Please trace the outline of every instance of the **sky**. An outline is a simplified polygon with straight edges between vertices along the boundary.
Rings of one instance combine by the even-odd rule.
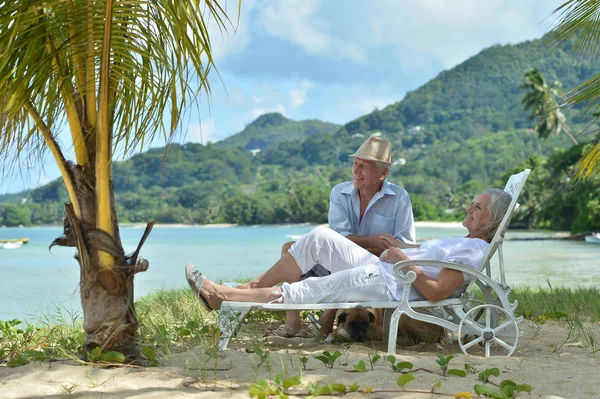
[[[228,0],[223,3],[234,25],[226,32],[220,32],[214,23],[209,23],[214,58],[219,74],[211,75],[211,97],[201,97],[199,109],[191,112],[183,127],[185,134],[175,141],[203,143],[216,142],[241,131],[257,117],[267,112],[278,112],[293,120],[317,119],[341,125],[370,112],[402,100],[406,93],[416,89],[435,77],[442,71],[453,67],[493,45],[515,44],[527,40],[539,38],[552,27],[555,20],[551,13],[564,0],[243,0],[240,15],[237,14],[237,0]],[[32,165],[24,164],[17,170],[0,178],[0,194],[35,188],[60,176],[50,155]],[[163,146],[165,142],[155,142],[152,146]]]

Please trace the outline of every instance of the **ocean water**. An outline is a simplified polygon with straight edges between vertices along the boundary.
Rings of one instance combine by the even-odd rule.
[[[140,254],[150,262],[149,270],[137,275],[135,282],[136,298],[160,290],[187,287],[183,271],[186,263],[191,262],[212,279],[250,278],[263,272],[279,258],[281,245],[311,230],[313,226],[267,226],[257,227],[154,227]],[[73,313],[80,312],[79,295],[79,266],[73,258],[76,249],[55,247],[49,252],[48,247],[54,238],[59,237],[63,229],[56,227],[39,227],[35,228],[0,228],[0,239],[28,237],[31,242],[17,249],[0,249],[0,320],[17,319],[34,321],[41,315],[54,313],[58,310]],[[548,283],[555,287],[592,287],[600,285],[600,247],[579,242],[546,240],[538,241],[511,241],[505,241],[504,250],[507,283],[511,286],[548,287]],[[418,238],[437,238],[463,236],[467,231],[463,228],[433,227],[417,227]],[[134,252],[144,228],[121,228],[121,236],[126,253]],[[540,236],[535,232],[509,232],[506,238]]]

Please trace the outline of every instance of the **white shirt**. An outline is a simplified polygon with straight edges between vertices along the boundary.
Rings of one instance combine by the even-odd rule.
[[[450,238],[424,241],[419,248],[415,248],[403,249],[403,252],[411,259],[422,259],[452,262],[464,265],[480,271],[483,266],[483,259],[489,245],[486,241],[476,238]],[[381,270],[386,284],[392,296],[391,300],[401,300],[403,291],[404,284],[396,279],[392,274],[393,264],[380,261],[377,264]],[[442,268],[438,267],[424,266],[419,266],[423,272],[429,277],[437,280]],[[464,282],[458,290],[463,289],[473,278],[473,276],[463,272]],[[422,299],[422,298],[413,287],[409,296],[409,300]]]
[[[408,193],[402,188],[384,180],[382,187],[374,196],[369,203],[361,221],[360,218],[360,202],[359,193],[352,181],[343,182],[333,188],[330,195],[330,204],[328,218],[330,228],[344,236],[354,234],[362,236],[368,236],[386,233],[393,235],[401,241],[407,243],[415,243],[416,236],[411,202]]]

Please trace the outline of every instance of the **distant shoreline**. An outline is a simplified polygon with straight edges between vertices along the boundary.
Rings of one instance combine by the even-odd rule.
[[[231,224],[221,223],[200,225],[202,224],[185,224],[181,223],[169,224],[160,224],[156,223],[155,228],[191,228],[189,227],[198,228],[218,228],[241,227],[294,227],[317,226],[321,224],[307,223],[289,224],[291,223],[277,224],[245,225]],[[462,222],[449,222],[427,221],[419,221],[414,223],[416,227],[454,228],[458,228],[462,227]],[[120,227],[131,228],[142,228],[147,225],[144,223],[124,223],[119,225]],[[322,224],[325,226],[328,224]]]

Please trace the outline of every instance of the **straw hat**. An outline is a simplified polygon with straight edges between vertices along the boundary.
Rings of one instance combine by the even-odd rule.
[[[350,155],[350,157],[356,157],[367,160],[372,160],[384,163],[390,165],[395,162],[391,155],[391,143],[387,140],[373,136],[371,136],[363,143],[355,153]]]

